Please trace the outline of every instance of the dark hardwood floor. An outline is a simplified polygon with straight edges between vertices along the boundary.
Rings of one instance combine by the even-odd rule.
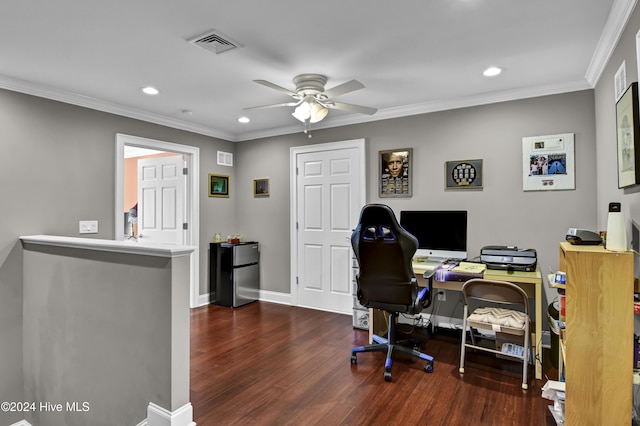
[[[468,353],[465,376],[458,374],[459,350],[459,337],[440,332],[428,337],[421,345],[423,351],[435,357],[434,373],[423,372],[423,362],[401,355],[395,359],[392,371],[394,380],[385,383],[383,376],[384,353],[359,354],[357,366],[350,363],[351,347],[367,344],[367,331],[353,329],[350,316],[262,302],[256,302],[234,309],[211,305],[193,309],[191,315],[191,401],[194,411],[194,420],[199,426],[218,425],[500,425],[555,425],[546,406],[551,402],[541,398],[542,381],[531,379],[529,389],[522,391],[519,364],[496,359],[493,355]]]

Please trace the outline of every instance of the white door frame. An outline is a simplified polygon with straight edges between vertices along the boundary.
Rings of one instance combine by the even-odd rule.
[[[298,212],[296,211],[298,199],[297,194],[297,156],[301,154],[342,149],[357,148],[362,166],[360,188],[360,200],[356,201],[363,207],[366,201],[366,160],[365,139],[356,139],[344,141],[334,142],[303,146],[290,148],[290,192],[291,196],[290,203],[290,245],[291,249],[290,280],[291,306],[298,306],[298,287],[296,282],[298,261],[297,230],[297,224]]]
[[[199,265],[200,261],[199,240],[199,178],[199,148],[190,146],[122,134],[116,134],[116,154],[115,162],[116,166],[115,177],[115,223],[114,240],[122,240],[124,236],[124,151],[125,145],[183,154],[187,156],[187,166],[189,171],[187,177],[187,189],[185,193],[185,199],[186,207],[185,220],[189,225],[186,231],[186,238],[185,245],[197,247],[190,256],[190,307],[200,306],[199,299],[199,280],[200,276]]]

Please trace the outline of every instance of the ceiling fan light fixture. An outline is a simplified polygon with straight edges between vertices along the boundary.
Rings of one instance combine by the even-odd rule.
[[[292,114],[295,118],[302,122],[304,122],[309,119],[310,119],[311,115],[311,109],[310,105],[306,102],[303,102],[297,107],[296,108]]]
[[[328,109],[321,105],[317,103],[314,103],[311,108],[310,121],[311,123],[315,123],[320,121],[324,119],[327,115],[328,113]]]

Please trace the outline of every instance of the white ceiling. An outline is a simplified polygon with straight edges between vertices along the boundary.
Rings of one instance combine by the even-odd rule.
[[[327,89],[355,78],[367,87],[341,96],[335,100],[378,108],[377,114],[370,116],[334,110],[312,128],[322,128],[492,102],[593,88],[637,0],[400,0],[393,2],[357,0],[247,0],[225,1],[203,0],[107,0],[3,0],[0,4],[0,87],[116,113],[234,141],[302,131],[303,125],[291,116],[291,107],[243,111],[247,107],[290,101],[287,95],[252,82],[260,78],[293,90],[293,76],[303,73],[318,73],[328,76]],[[190,44],[187,40],[215,28],[244,47],[217,54]],[[499,77],[483,78],[482,70],[493,65],[505,69]],[[141,86],[155,85],[161,93],[153,98],[140,92]],[[246,114],[252,121],[248,124],[237,123],[237,118]]]

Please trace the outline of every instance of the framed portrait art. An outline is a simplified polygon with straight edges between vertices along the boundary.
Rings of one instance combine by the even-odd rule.
[[[634,82],[627,89],[616,104],[617,151],[618,185],[619,188],[626,188],[640,183],[640,145],[638,139],[640,134],[638,104],[638,83]]]
[[[412,197],[412,181],[411,177],[412,169],[412,148],[404,148],[398,149],[379,151],[379,169],[380,173],[379,180],[379,195],[381,198],[392,197]]]
[[[254,197],[267,197],[270,195],[269,184],[269,179],[265,178],[261,178],[263,179],[254,179]]]
[[[220,197],[229,198],[229,176],[226,175],[210,174],[208,176],[208,185],[209,197]]]

